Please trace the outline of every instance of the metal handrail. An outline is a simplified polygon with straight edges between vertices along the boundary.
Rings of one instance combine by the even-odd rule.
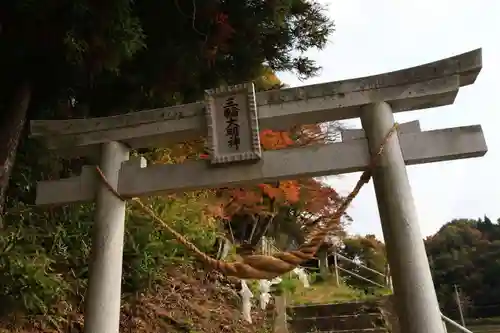
[[[456,322],[446,316],[440,311],[441,318],[443,322],[446,332],[446,322],[459,330],[464,333],[473,333],[473,332]],[[385,277],[385,275],[362,264],[335,252],[335,255],[342,259],[346,260],[358,266],[359,267],[364,268]],[[349,270],[339,267],[336,268],[340,270],[350,274],[371,283],[380,287],[385,288],[385,287],[369,279],[355,273]]]
[[[363,280],[371,283],[377,286],[382,288],[386,288],[387,287],[376,282],[362,276],[349,270],[345,269],[341,267],[337,267],[337,269],[338,269],[354,276]]]
[[[447,322],[451,325],[463,332],[466,333],[473,333],[473,332],[459,324],[446,316],[442,313],[441,312],[441,317],[443,321],[443,322]]]
[[[383,277],[386,275],[376,270],[370,268],[351,259],[340,254],[335,252],[335,255],[339,258],[343,259],[352,263],[360,267],[377,274]]]
[[[334,254],[335,258],[339,258],[348,261],[361,268],[363,268],[369,271],[377,274],[382,277],[386,278],[386,275],[378,271],[368,267],[336,252],[334,252]],[[388,286],[384,286],[374,281],[367,278],[361,276],[347,269],[340,267],[336,265],[336,269],[339,269],[347,273],[364,280],[374,285],[382,288],[386,288],[389,287],[392,291],[392,287],[389,281]]]
[[[459,330],[464,333],[473,333],[473,332],[456,322],[446,316],[441,312],[440,313],[446,333],[446,323],[448,323]],[[378,271],[370,268],[364,265],[338,253],[334,251],[334,255],[338,258],[345,260],[352,263],[357,266],[365,269],[381,276],[385,277],[385,274]],[[342,271],[352,275],[363,280],[373,284],[374,285],[383,288],[387,287],[378,283],[349,270],[337,266],[336,268]],[[279,252],[279,249],[273,244],[268,243],[268,248],[269,252]]]

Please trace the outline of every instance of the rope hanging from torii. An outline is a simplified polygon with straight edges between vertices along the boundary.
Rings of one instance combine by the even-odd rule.
[[[363,173],[352,191],[342,203],[333,216],[329,223],[325,227],[316,226],[310,233],[307,241],[296,250],[276,253],[271,256],[265,255],[250,255],[242,256],[242,261],[238,262],[226,262],[221,260],[217,260],[204,253],[182,235],[177,232],[167,223],[162,219],[156,215],[154,211],[143,203],[139,198],[132,198],[132,200],[142,211],[146,213],[154,220],[171,232],[178,241],[185,246],[200,260],[211,268],[219,271],[228,276],[233,276],[242,279],[271,279],[291,271],[302,263],[313,258],[317,251],[324,241],[326,235],[336,227],[336,223],[344,213],[349,205],[359,192],[364,185],[370,180],[373,170],[389,139],[399,127],[396,122],[386,135],[377,153],[373,155],[367,169]],[[109,183],[99,167],[97,165],[96,169],[106,187],[117,197],[123,201],[127,201]]]

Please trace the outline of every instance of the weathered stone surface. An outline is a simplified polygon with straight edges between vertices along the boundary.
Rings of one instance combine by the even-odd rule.
[[[261,158],[261,148],[254,87],[253,83],[220,88],[207,91],[205,99],[206,116],[208,129],[207,137],[208,149],[210,156],[210,163],[218,165],[238,162],[257,161]]]
[[[295,319],[289,320],[289,324],[294,328],[296,332],[310,332],[316,330],[324,332],[325,331],[347,331],[381,328],[385,324],[385,320],[380,313],[374,312],[376,313],[364,313],[348,315],[336,315],[320,317],[315,317]]]
[[[383,101],[390,103],[394,112],[413,110],[445,105],[453,103],[460,87],[474,82],[482,67],[481,48],[457,56],[420,66],[384,74],[294,88],[261,92],[256,95],[260,128],[265,129],[286,129],[298,124],[308,124],[359,117],[361,107],[367,104]],[[31,135],[45,138],[49,148],[60,150],[71,155],[89,154],[88,147],[96,148],[100,143],[114,140],[126,143],[133,148],[161,146],[167,141],[180,141],[201,137],[207,134],[204,112],[204,103],[199,102],[172,107],[131,113],[114,117],[57,121],[31,121]]]
[[[361,139],[365,139],[366,137],[365,133],[363,129],[348,129],[341,132],[342,141],[345,142],[351,140]],[[398,135],[409,133],[415,133],[421,131],[420,124],[418,120],[414,121],[400,124],[398,128]]]
[[[375,313],[378,309],[378,303],[375,301],[354,301],[350,302],[344,302],[324,304],[312,304],[291,306],[287,308],[287,315],[296,319],[310,318],[334,316],[338,316],[355,315],[361,312],[366,313]],[[333,285],[332,288],[336,288]]]
[[[399,327],[392,306],[392,296],[385,296],[374,300],[345,302],[325,304],[296,305],[287,307],[287,314],[290,331],[294,333],[323,332],[322,333],[346,332],[367,333],[399,333]]]
[[[154,165],[144,168],[139,165],[142,161],[131,160],[122,166],[118,190],[121,195],[127,197],[146,196],[188,191],[198,189],[220,187],[262,182],[281,179],[294,179],[306,177],[322,176],[361,171],[365,169],[370,159],[366,139],[358,139],[345,142],[307,147],[263,152],[263,158],[259,163],[251,165],[239,165],[229,168],[209,168],[205,161],[191,161],[180,164],[168,165]],[[481,125],[423,132],[402,134],[399,139],[404,158],[407,165],[482,156],[486,153],[487,149]],[[36,204],[60,204],[93,200],[93,190],[81,186],[94,186],[91,174],[81,175],[90,179],[72,178],[61,181],[46,181],[38,183]]]

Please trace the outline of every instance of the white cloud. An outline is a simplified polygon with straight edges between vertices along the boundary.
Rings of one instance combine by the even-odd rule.
[[[483,69],[474,85],[462,88],[453,106],[396,114],[396,121],[420,120],[423,130],[477,124],[482,124],[489,150],[485,157],[473,159],[436,163],[409,167],[409,175],[418,212],[423,235],[433,234],[443,224],[457,217],[480,217],[485,214],[495,219],[500,217],[500,183],[496,172],[500,167],[500,135],[498,128],[500,118],[496,94],[500,93],[500,45],[498,41],[500,2],[495,0],[484,0],[480,2],[441,0],[400,1],[380,0],[375,1],[357,0],[324,0],[329,6],[329,13],[336,23],[336,29],[327,48],[322,51],[308,53],[324,68],[320,76],[302,83],[290,74],[279,75],[283,81],[293,86],[338,80],[381,73],[413,66],[437,60],[468,51],[479,47],[483,47]],[[373,233],[382,238],[382,234],[374,193],[371,182],[354,202],[349,212],[355,219],[350,231],[357,233]],[[355,183],[359,174],[331,177],[331,183],[345,194]],[[360,126],[359,120],[350,120],[349,124]]]

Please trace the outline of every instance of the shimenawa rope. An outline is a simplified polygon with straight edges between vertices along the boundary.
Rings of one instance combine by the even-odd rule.
[[[212,258],[200,250],[182,235],[176,231],[138,198],[131,198],[132,201],[144,212],[174,235],[177,240],[191,251],[200,260],[209,267],[219,271],[228,276],[233,276],[242,279],[271,279],[293,270],[297,266],[306,261],[312,259],[323,242],[328,233],[336,228],[336,223],[344,213],[349,205],[359,192],[364,185],[369,182],[373,170],[389,139],[399,127],[396,122],[386,135],[377,153],[373,155],[367,169],[363,173],[352,191],[345,199],[337,210],[328,224],[324,227],[316,226],[310,233],[307,241],[296,250],[284,252],[276,253],[271,256],[263,255],[250,255],[242,256],[242,261],[238,262],[226,262]],[[109,183],[99,167],[96,165],[96,169],[105,186],[117,197],[123,201],[127,201]]]

